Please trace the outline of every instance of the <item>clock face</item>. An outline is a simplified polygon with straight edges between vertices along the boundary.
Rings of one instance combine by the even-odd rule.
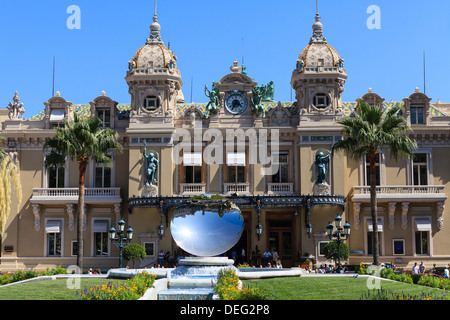
[[[225,102],[225,106],[228,112],[232,114],[239,114],[243,113],[246,109],[248,104],[247,99],[242,93],[238,92],[233,92],[227,95]]]

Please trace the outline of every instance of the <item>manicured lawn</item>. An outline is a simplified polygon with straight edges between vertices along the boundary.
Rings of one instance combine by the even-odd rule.
[[[279,278],[256,280],[245,280],[243,285],[260,288],[270,293],[278,300],[359,300],[365,296],[369,291],[366,278],[336,277],[294,277],[292,278]],[[68,289],[66,279],[60,280],[52,280],[31,282],[4,287],[0,287],[0,300],[76,300],[76,289]],[[450,293],[446,293],[442,290],[404,283],[391,281],[381,280],[381,289],[393,292],[420,296],[422,292],[431,293],[440,297],[445,294],[450,297]],[[105,284],[119,280],[101,279],[92,279],[81,279],[80,285],[82,290],[86,287],[90,287]]]
[[[271,293],[277,300],[359,300],[369,292],[367,284],[367,278],[335,277],[319,277],[272,278],[274,279],[250,280],[243,281],[244,285],[253,287],[257,287]],[[381,280],[381,289],[393,292],[419,296],[421,296],[422,292],[431,293],[440,297],[444,294],[450,297],[450,293],[445,293],[445,291],[416,285],[398,282]]]
[[[66,279],[54,280],[36,281],[4,287],[0,287],[0,300],[76,300],[76,293],[77,289],[70,289],[68,288]],[[117,280],[105,279],[87,279],[85,278],[80,280],[80,291],[87,287],[105,284],[105,286],[109,282],[117,282]]]

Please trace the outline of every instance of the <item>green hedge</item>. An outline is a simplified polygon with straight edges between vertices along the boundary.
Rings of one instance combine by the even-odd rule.
[[[14,273],[10,273],[0,276],[0,285],[3,285],[8,284],[33,278],[41,276],[50,276],[60,274],[67,274],[67,270],[63,268],[59,267],[58,268],[54,268],[50,270],[48,269],[41,271],[30,270],[24,271],[18,271]]]

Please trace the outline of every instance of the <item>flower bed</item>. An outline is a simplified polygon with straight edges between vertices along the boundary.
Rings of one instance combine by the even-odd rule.
[[[224,270],[219,272],[217,284],[214,287],[215,292],[219,295],[220,300],[272,300],[273,298],[268,294],[262,290],[255,288],[250,288],[248,287],[242,288],[238,277],[234,270]]]
[[[82,291],[76,293],[77,299],[80,300],[137,300],[143,296],[148,289],[153,287],[156,275],[145,272],[138,274],[128,280],[114,283],[110,282],[106,285],[100,285],[90,288],[86,288]]]

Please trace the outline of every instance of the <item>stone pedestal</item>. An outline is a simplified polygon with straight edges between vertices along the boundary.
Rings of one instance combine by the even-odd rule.
[[[331,189],[329,184],[327,183],[319,183],[315,185],[314,190],[314,195],[320,195],[318,196],[325,195],[330,195],[331,193]]]
[[[151,197],[158,197],[159,193],[159,191],[158,186],[146,184],[143,189],[142,196],[142,197],[146,198]]]

